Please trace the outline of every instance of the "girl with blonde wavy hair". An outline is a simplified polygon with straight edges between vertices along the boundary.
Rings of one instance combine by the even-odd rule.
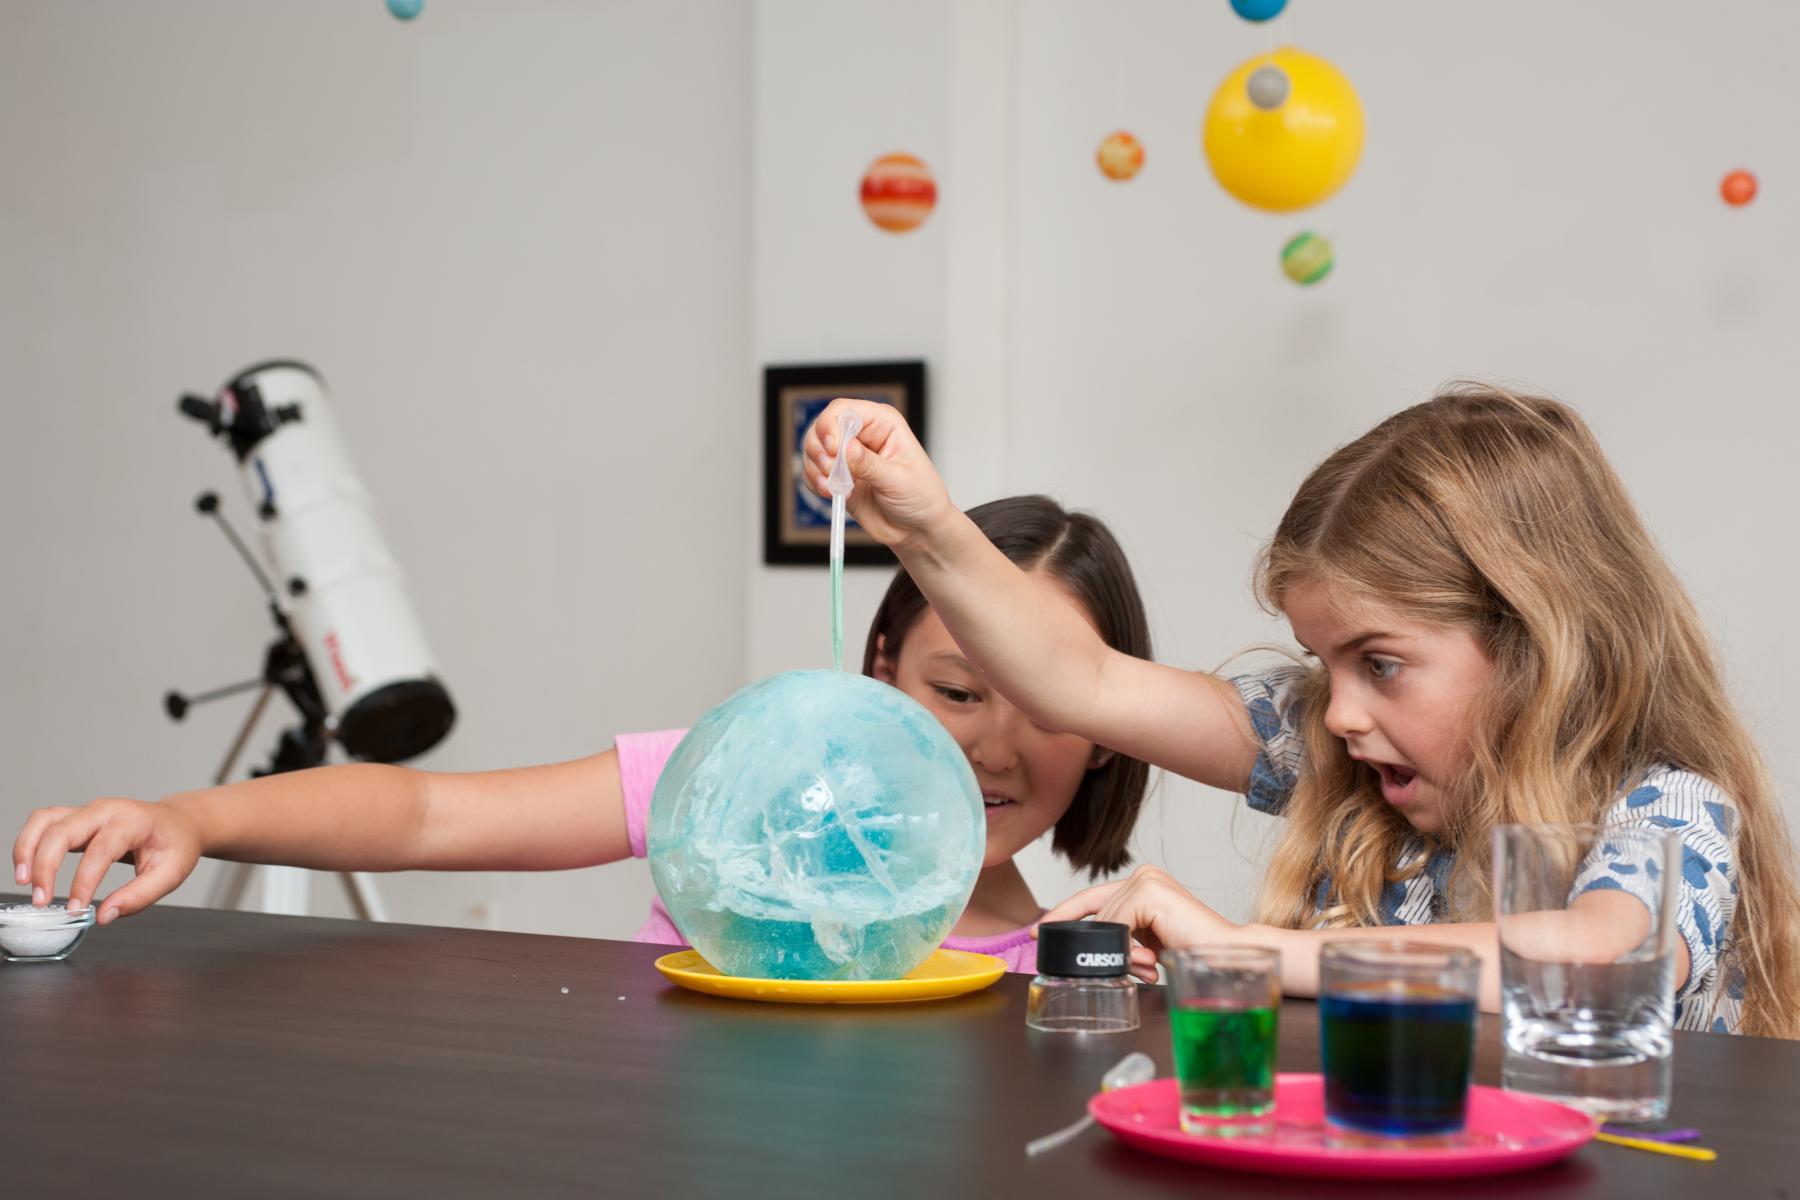
[[[864,426],[846,454],[857,485],[850,506],[862,526],[895,550],[972,664],[1032,720],[1219,788],[1245,794],[1252,807],[1286,817],[1252,925],[1230,923],[1154,867],[1076,894],[1044,917],[1121,919],[1135,928],[1134,971],[1151,979],[1159,946],[1234,941],[1278,946],[1289,993],[1316,994],[1318,946],[1381,925],[1409,925],[1408,938],[1467,947],[1484,958],[1484,1007],[1498,1008],[1498,950],[1491,908],[1489,837],[1497,824],[1590,820],[1678,830],[1682,857],[1675,974],[1677,1028],[1800,1037],[1800,906],[1783,819],[1760,756],[1729,701],[1716,660],[1696,613],[1585,423],[1557,401],[1466,383],[1395,415],[1328,457],[1303,482],[1260,560],[1258,597],[1289,621],[1306,660],[1231,678],[1161,666],[1111,651],[1074,607],[1045,601],[956,509],[916,440],[891,407],[838,400],[807,433],[808,476],[822,492],[840,414],[857,411]],[[1618,928],[1643,917],[1625,890],[1597,888],[1571,902],[1582,918]]]

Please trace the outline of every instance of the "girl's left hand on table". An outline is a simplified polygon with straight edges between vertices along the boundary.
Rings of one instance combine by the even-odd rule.
[[[1145,865],[1123,880],[1090,887],[1066,899],[1045,913],[1039,922],[1089,919],[1125,923],[1132,931],[1131,972],[1142,981],[1154,983],[1157,978],[1157,956],[1163,948],[1229,941],[1239,927],[1200,901],[1160,868]]]

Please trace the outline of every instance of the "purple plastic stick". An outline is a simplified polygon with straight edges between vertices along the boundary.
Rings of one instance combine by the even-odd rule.
[[[1671,1143],[1696,1141],[1703,1135],[1700,1130],[1691,1128],[1660,1131],[1648,1131],[1626,1126],[1604,1124],[1599,1128],[1604,1132],[1618,1136],[1633,1137],[1648,1140]]]

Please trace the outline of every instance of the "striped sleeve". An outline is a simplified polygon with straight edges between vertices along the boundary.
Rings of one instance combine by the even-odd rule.
[[[1300,686],[1309,673],[1303,666],[1285,664],[1267,671],[1237,676],[1229,679],[1245,703],[1260,748],[1245,797],[1252,808],[1275,815],[1283,812],[1298,781],[1304,760],[1304,746],[1300,731]]]
[[[1690,958],[1689,974],[1675,997],[1683,1018],[1710,1009],[1713,994],[1722,988],[1721,954],[1734,918],[1738,891],[1735,858],[1737,811],[1730,798],[1713,782],[1692,772],[1663,765],[1648,772],[1642,780],[1606,810],[1602,824],[1676,831],[1680,842],[1676,921]],[[1656,864],[1627,862],[1604,845],[1591,854],[1576,882],[1576,893],[1606,887],[1633,893],[1658,881]]]

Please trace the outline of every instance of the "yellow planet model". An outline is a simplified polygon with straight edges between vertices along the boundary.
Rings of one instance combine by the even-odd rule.
[[[1215,91],[1203,123],[1203,147],[1213,173],[1225,190],[1247,205],[1268,211],[1289,212],[1310,207],[1331,196],[1349,179],[1358,164],[1364,141],[1364,115],[1358,96],[1346,77],[1326,60],[1294,48],[1286,47],[1241,63]],[[1253,100],[1250,76],[1266,67],[1277,67],[1288,83],[1287,93],[1271,109],[1260,106],[1271,98],[1266,90]]]

